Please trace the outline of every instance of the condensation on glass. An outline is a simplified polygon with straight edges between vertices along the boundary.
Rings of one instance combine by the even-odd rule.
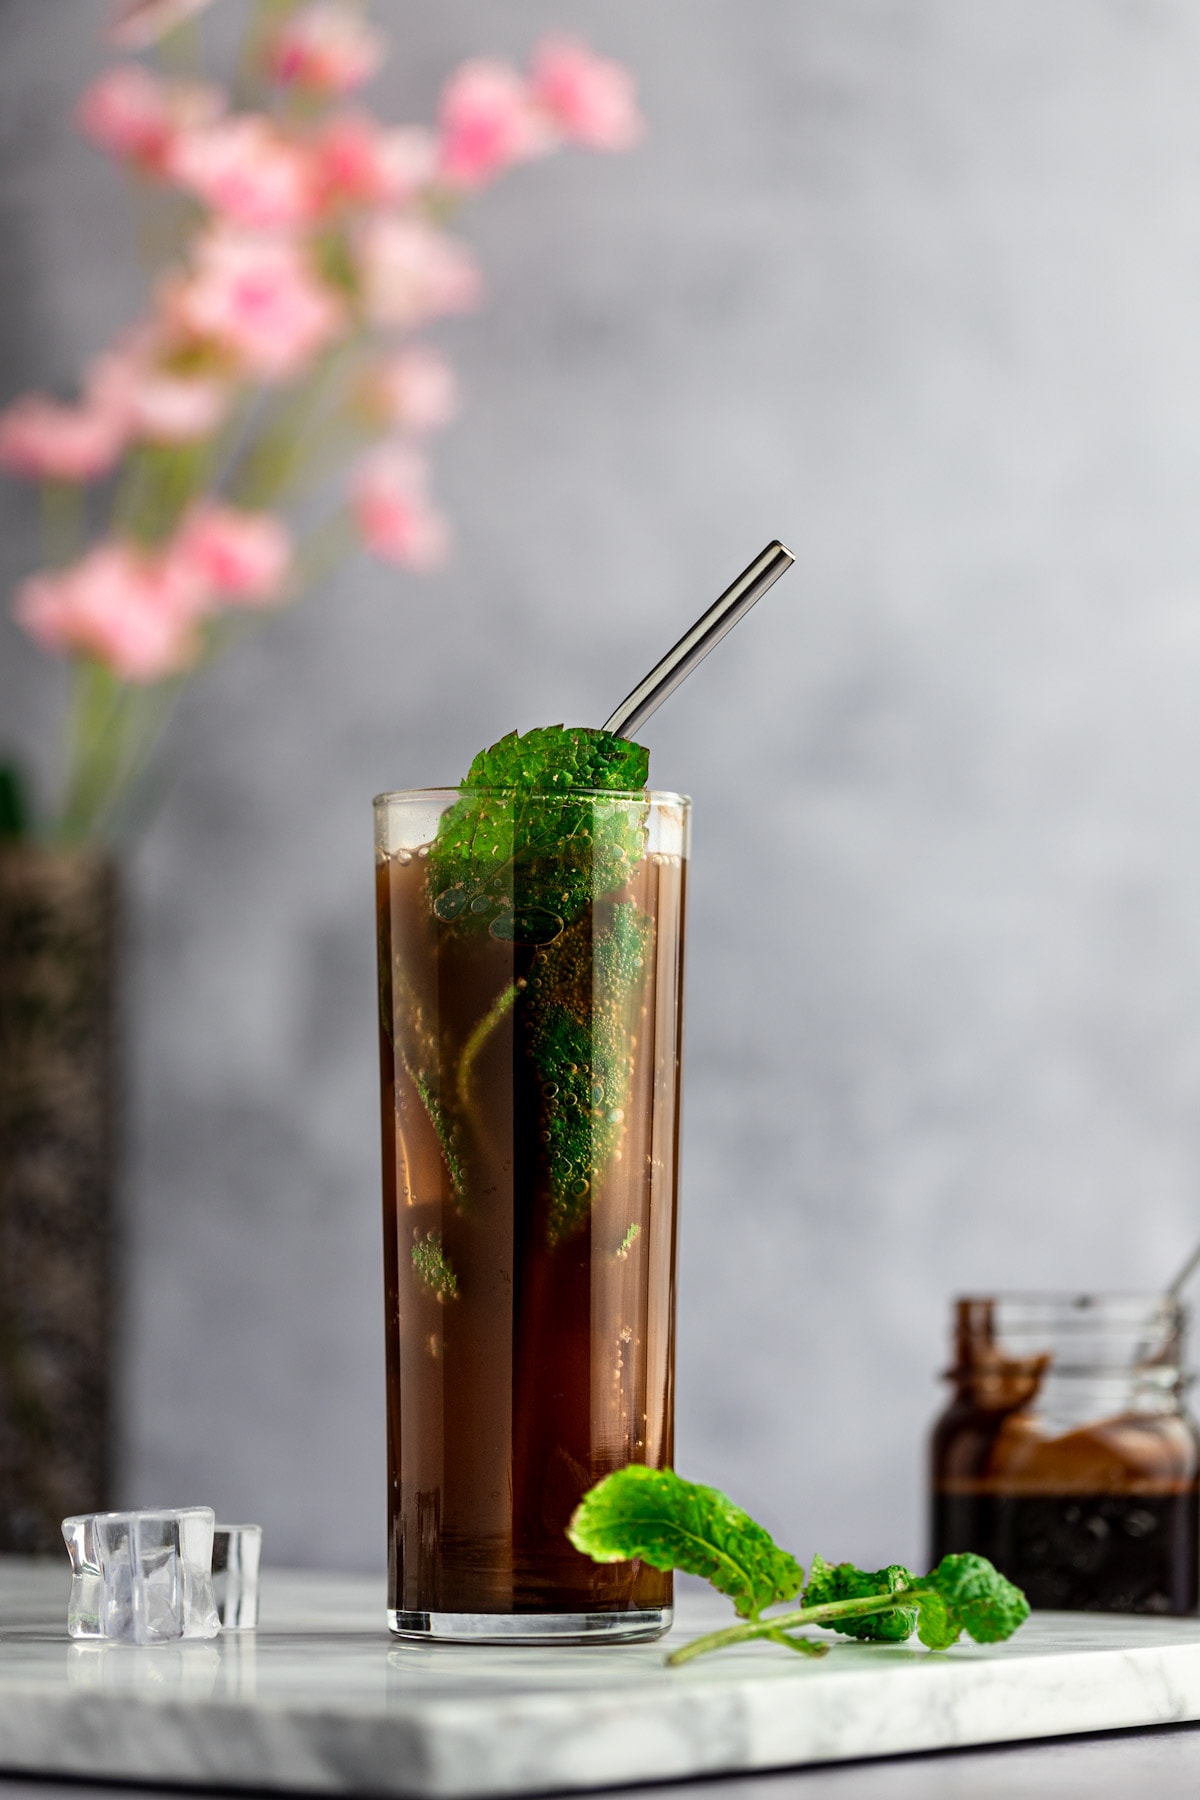
[[[970,1550],[984,1555],[1024,1590],[1034,1608],[1189,1615],[1198,1607],[1198,1430],[1184,1408],[1186,1310],[1164,1294],[1061,1295],[1011,1294],[960,1299],[954,1304],[952,1396],[932,1435],[932,1556]]]
[[[385,1245],[390,1539],[389,1626],[402,1635],[525,1641],[657,1636],[671,1621],[672,1577],[638,1563],[598,1565],[573,1550],[564,1532],[579,1497],[601,1476],[632,1462],[661,1468],[672,1460],[675,1257],[687,801],[672,793],[572,796],[570,842],[555,842],[558,799],[525,798],[518,837],[542,845],[534,859],[498,855],[485,884],[446,880],[432,842],[457,790],[386,794],[375,802]]]

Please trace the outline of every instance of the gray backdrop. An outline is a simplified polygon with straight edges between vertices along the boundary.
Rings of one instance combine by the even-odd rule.
[[[194,1501],[265,1522],[271,1559],[375,1568],[383,1555],[383,1420],[369,800],[377,788],[455,781],[475,749],[516,724],[596,721],[767,537],[791,541],[798,568],[651,727],[654,781],[696,797],[680,1319],[679,1467],[730,1489],[797,1549],[877,1561],[921,1555],[924,1431],[937,1404],[949,1294],[999,1285],[1126,1286],[1165,1280],[1200,1220],[1200,8],[1179,0],[396,0],[383,8],[396,43],[377,98],[394,117],[426,115],[443,72],[468,52],[521,53],[544,28],[568,25],[636,68],[651,134],[634,157],[567,156],[514,174],[469,220],[489,281],[486,310],[440,332],[462,369],[469,407],[438,453],[438,483],[459,535],[453,568],[426,581],[359,564],[196,686],[172,736],[174,786],[131,867],[130,1130],[122,1387],[123,1496]],[[0,11],[3,390],[61,384],[129,311],[137,289],[120,180],[71,134],[69,104],[97,61],[98,0],[7,0]],[[0,689],[4,734],[51,768],[60,674],[5,624]],[[34,559],[31,496],[5,486],[0,557],[9,580]]]

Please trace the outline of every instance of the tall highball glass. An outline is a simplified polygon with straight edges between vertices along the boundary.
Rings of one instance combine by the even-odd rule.
[[[631,1463],[668,1467],[672,1459],[674,1302],[685,886],[689,802],[671,793],[526,794],[425,790],[384,794],[375,801],[381,1059],[390,1535],[389,1628],[402,1637],[533,1642],[656,1637],[671,1624],[672,1576],[638,1563],[597,1565],[574,1550],[564,1532],[579,1497],[603,1475]]]

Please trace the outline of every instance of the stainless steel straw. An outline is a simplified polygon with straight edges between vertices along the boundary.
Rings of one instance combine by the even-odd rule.
[[[1173,1280],[1167,1290],[1167,1297],[1173,1300],[1178,1300],[1186,1284],[1200,1263],[1200,1245],[1198,1245]]]
[[[792,553],[778,540],[771,542],[631,692],[604,723],[603,729],[621,736],[632,736],[794,561]]]

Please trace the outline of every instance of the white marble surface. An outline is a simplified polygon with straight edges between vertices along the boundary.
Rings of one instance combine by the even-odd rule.
[[[919,1649],[837,1643],[825,1661],[810,1664],[768,1647],[728,1654],[675,1671],[663,1668],[663,1645],[545,1650],[398,1645],[383,1630],[383,1592],[372,1579],[266,1573],[260,1631],[154,1648],[70,1643],[65,1636],[66,1570],[10,1563],[0,1566],[0,1769],[27,1773],[265,1789],[456,1796],[582,1789],[700,1775],[725,1774],[1200,1718],[1200,1622],[1041,1615],[1010,1644],[985,1650],[970,1645],[936,1658]],[[727,1614],[689,1593],[676,1634],[724,1621]]]

